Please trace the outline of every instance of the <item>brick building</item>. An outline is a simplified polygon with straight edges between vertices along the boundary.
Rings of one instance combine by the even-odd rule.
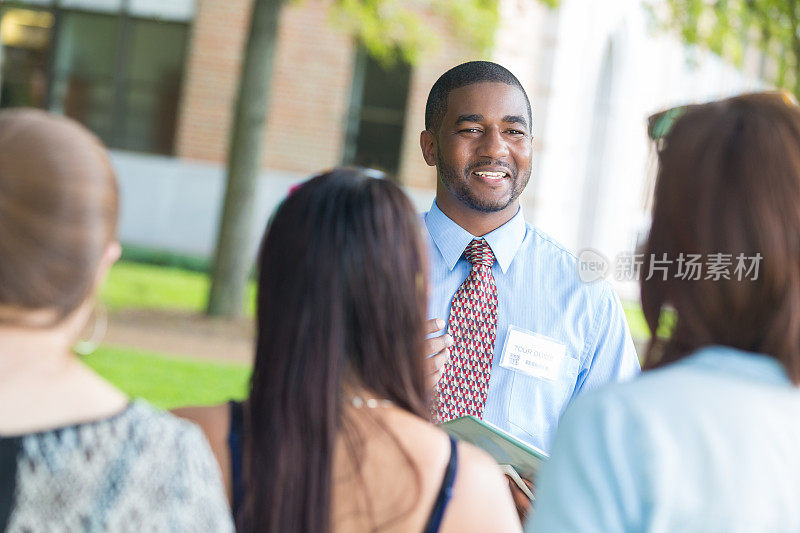
[[[282,12],[277,39],[277,54],[271,86],[263,161],[265,168],[307,174],[345,162],[355,161],[381,167],[397,175],[402,184],[431,188],[434,175],[419,156],[418,135],[423,128],[425,100],[431,85],[447,68],[475,56],[469,48],[451,37],[443,20],[433,18],[431,23],[439,29],[437,43],[414,69],[402,64],[385,71],[328,19],[324,0],[288,5]],[[194,17],[182,95],[175,153],[178,157],[219,162],[225,161],[227,144],[220,141],[228,138],[239,66],[247,28],[250,0],[199,0]],[[530,10],[544,14],[544,10],[536,5]],[[514,2],[526,9],[531,2]]]
[[[213,241],[219,183],[226,158],[240,67],[252,0],[174,0],[166,4],[155,0],[7,0],[0,9],[0,34],[4,43],[1,106],[31,105],[70,115],[93,129],[111,149],[125,190],[122,232],[127,241],[207,254]],[[419,155],[418,134],[423,129],[425,100],[430,86],[445,69],[475,56],[468,46],[452,37],[444,20],[431,17],[436,42],[416,67],[400,64],[385,70],[329,19],[327,0],[288,3],[282,10],[268,107],[263,156],[264,179],[274,190],[265,192],[266,204],[274,203],[290,182],[337,164],[354,163],[386,169],[407,187],[422,189],[427,203],[436,176]],[[155,219],[170,220],[171,231],[158,231],[147,222],[133,221],[146,213],[152,218],[154,197],[174,196],[170,189],[184,190],[207,214],[200,240],[173,230],[182,223],[169,213]],[[502,4],[519,31],[530,32],[548,15],[547,10],[528,0],[507,0]],[[516,71],[526,84],[533,78],[538,43],[532,40],[525,48],[509,42],[507,57],[526,66]],[[186,206],[165,206],[156,198],[155,213],[186,211]],[[497,56],[503,56],[503,38],[498,41]],[[214,191],[190,192],[209,185]],[[148,233],[166,238],[148,238]]]
[[[224,185],[224,167],[241,59],[249,21],[249,0],[7,0],[0,7],[2,78],[0,106],[31,105],[70,115],[93,129],[111,149],[123,192],[120,230],[122,242],[207,256],[213,247]],[[527,217],[573,249],[590,246],[610,256],[633,248],[647,217],[647,171],[650,152],[645,133],[646,116],[660,108],[719,96],[759,86],[759,81],[708,55],[694,53],[690,66],[686,50],[672,37],[650,34],[641,0],[564,0],[556,11],[534,0],[500,0],[500,24],[490,58],[510,68],[524,84],[533,104],[534,165],[532,181],[522,198]],[[292,184],[319,170],[347,162],[382,167],[396,176],[420,209],[427,209],[433,196],[436,173],[423,162],[418,145],[428,90],[442,72],[474,55],[442,18],[429,17],[435,43],[414,67],[400,64],[384,70],[328,19],[328,0],[287,2],[281,13],[268,109],[253,245],[272,209]]]

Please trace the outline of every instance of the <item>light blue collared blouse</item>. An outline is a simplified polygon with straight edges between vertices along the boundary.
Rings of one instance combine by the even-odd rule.
[[[550,460],[544,467],[537,485],[538,499],[526,532],[800,532],[800,391],[792,385],[779,361],[767,356],[713,345],[673,364],[647,373],[629,383],[617,385],[579,399],[566,411],[556,436]]]
[[[608,283],[603,280],[584,284],[579,277],[576,258],[549,237],[525,221],[521,209],[509,222],[484,236],[496,258],[492,269],[498,292],[498,320],[491,375],[483,419],[546,452],[564,407],[577,395],[605,384],[630,378],[639,372],[639,364],[621,304]],[[452,298],[472,268],[462,254],[468,243],[475,238],[444,214],[434,201],[430,211],[423,216],[430,237],[431,291],[428,316],[448,321]],[[566,358],[558,381],[547,381],[501,367],[499,361],[509,326],[515,326],[548,337],[566,345]]]

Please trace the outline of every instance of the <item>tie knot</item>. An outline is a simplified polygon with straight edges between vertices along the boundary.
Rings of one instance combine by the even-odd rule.
[[[474,239],[467,246],[464,253],[467,260],[473,265],[482,265],[491,267],[493,264],[495,259],[492,251],[487,242],[483,239]]]

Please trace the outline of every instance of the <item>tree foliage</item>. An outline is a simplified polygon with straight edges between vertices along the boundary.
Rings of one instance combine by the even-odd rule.
[[[702,46],[740,66],[750,48],[761,51],[760,74],[778,86],[791,90],[800,97],[800,35],[798,25],[800,18],[800,0],[664,0],[663,2],[651,3],[648,7],[661,27],[677,30],[686,44]]]
[[[499,21],[499,0],[335,0],[332,6],[331,15],[335,25],[342,27],[364,45],[369,54],[386,65],[401,60],[413,65],[423,55],[439,45],[438,32],[430,20],[431,16],[437,16],[448,22],[454,32],[479,55],[486,56],[491,51]],[[560,0],[538,0],[543,4],[555,7]]]

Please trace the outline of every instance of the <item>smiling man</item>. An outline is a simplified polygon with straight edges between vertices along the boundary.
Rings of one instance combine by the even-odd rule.
[[[460,65],[443,74],[430,90],[420,142],[425,161],[438,170],[436,199],[424,219],[430,236],[432,294],[429,316],[445,320],[452,345],[448,357],[431,358],[438,362],[431,371],[442,373],[437,385],[437,415],[442,422],[466,415],[475,415],[546,451],[564,407],[578,394],[610,382],[629,378],[639,372],[639,364],[620,302],[606,281],[583,284],[579,278],[576,257],[548,236],[524,220],[518,199],[530,179],[532,154],[532,114],[529,99],[517,78],[503,66],[478,60]]]

